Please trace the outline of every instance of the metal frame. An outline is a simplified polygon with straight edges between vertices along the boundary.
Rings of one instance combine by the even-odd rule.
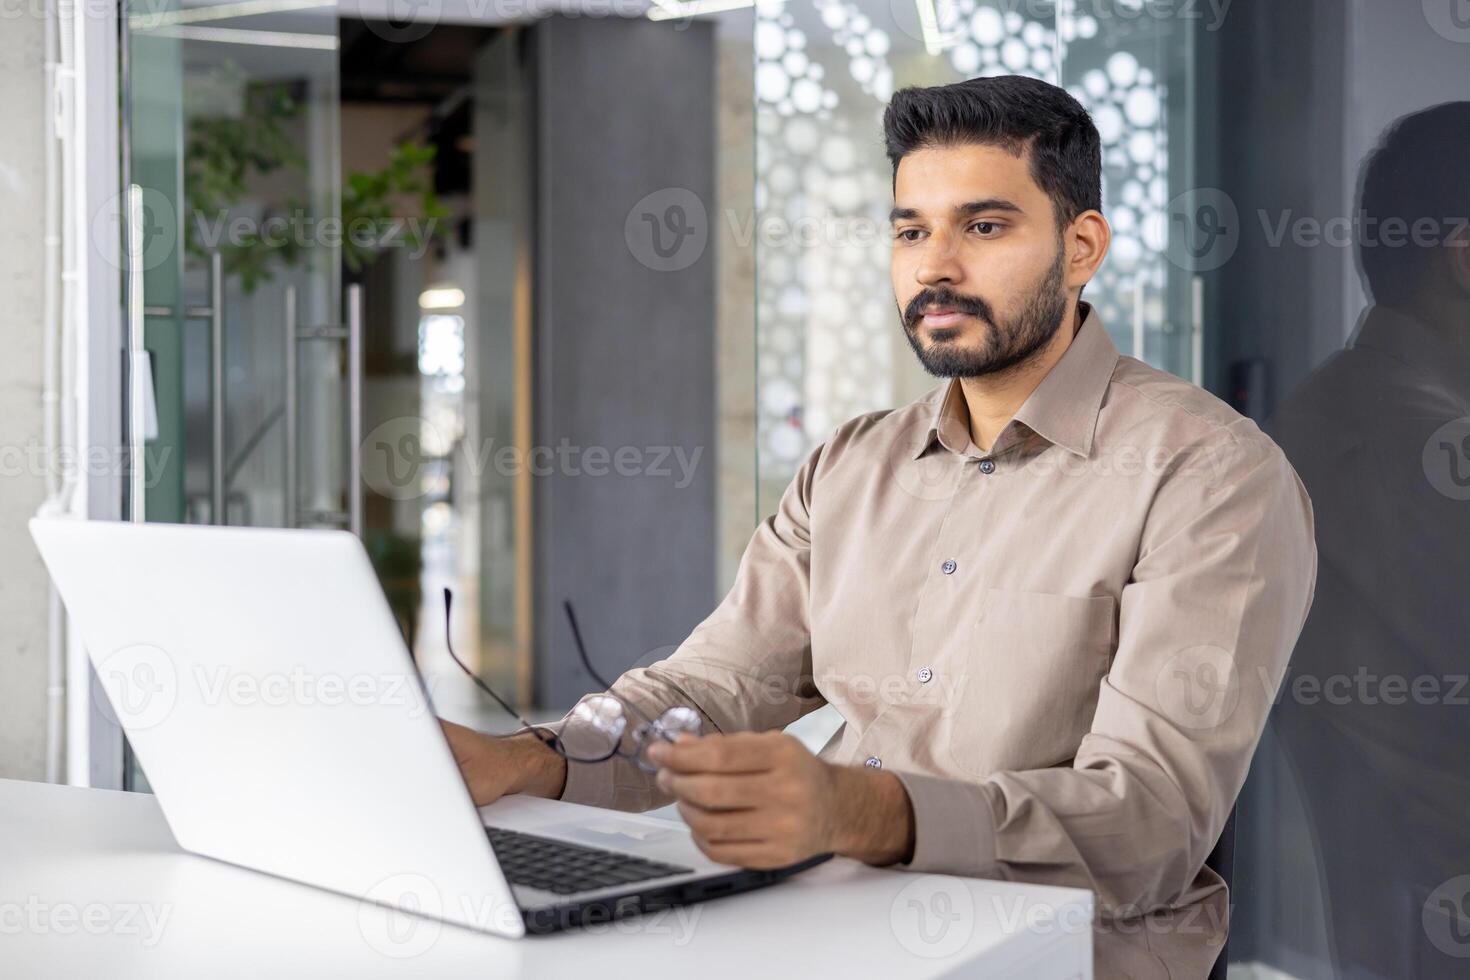
[[[348,446],[349,460],[347,493],[350,531],[361,539],[363,532],[362,454],[361,444],[363,360],[363,298],[361,285],[353,284],[347,289],[348,419]]]
[[[75,154],[80,171],[81,197],[67,233],[77,241],[79,276],[84,286],[79,341],[86,349],[79,355],[81,376],[88,396],[78,441],[88,450],[101,449],[116,459],[123,447],[124,372],[121,356],[128,351],[124,310],[122,224],[115,236],[95,234],[90,219],[97,214],[123,217],[124,199],[119,189],[129,186],[120,149],[127,137],[126,118],[119,115],[120,93],[128,84],[126,49],[121,43],[117,8],[78,5],[71,11],[76,40],[78,84],[74,117],[77,139],[68,152]],[[100,708],[106,701],[77,632],[69,627],[67,661],[67,780],[73,784],[112,789],[123,789],[124,745],[121,727]],[[120,520],[126,488],[123,466],[87,467],[81,488],[87,519]]]
[[[298,450],[297,441],[298,412],[297,371],[298,311],[296,286],[286,288],[284,325],[285,331],[283,355],[285,365],[284,416],[285,476],[284,523],[288,528],[297,526],[297,512],[299,497]]]
[[[209,253],[209,305],[176,307],[144,305],[141,266],[142,245],[135,237],[141,224],[141,204],[130,209],[129,229],[130,233],[129,266],[130,348],[133,352],[135,389],[142,379],[142,366],[146,361],[143,328],[147,318],[180,319],[184,321],[209,321],[210,329],[211,522],[217,525],[228,525],[228,494],[225,447],[224,284],[223,257],[219,251]],[[136,463],[130,500],[141,501],[143,497],[143,440],[135,435],[143,428],[141,402],[129,394],[130,444]],[[132,521],[145,521],[143,508],[136,502],[132,508]],[[135,186],[130,190],[130,199],[139,198],[142,189]]]
[[[299,305],[295,286],[287,288],[284,341],[286,385],[285,400],[286,485],[285,522],[287,527],[323,523],[344,525],[360,538],[363,532],[362,462],[361,446],[363,366],[363,286],[354,284],[346,289],[346,323],[303,327],[299,326]],[[298,343],[320,341],[337,342],[345,345],[348,379],[348,469],[345,511],[300,510],[299,495],[297,422],[298,418]]]

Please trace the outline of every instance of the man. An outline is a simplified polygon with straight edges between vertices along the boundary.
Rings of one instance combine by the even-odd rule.
[[[1253,424],[1201,389],[1118,353],[1081,292],[1105,258],[1111,235],[1101,209],[1099,136],[1084,109],[1061,89],[1029,78],[1003,76],[896,93],[883,120],[894,177],[892,281],[904,330],[927,371],[949,380],[913,404],[847,421],[813,452],[747,548],[733,590],[668,660],[622,675],[611,692],[649,718],[676,704],[698,708],[708,734],[655,748],[656,777],[627,761],[569,765],[528,734],[501,740],[446,725],[476,803],[517,791],[634,810],[675,800],[701,848],[714,860],[763,868],[830,851],[881,866],[1087,887],[1098,895],[1097,967],[1101,976],[1206,976],[1226,933],[1224,883],[1203,865],[1227,818],[1309,604],[1316,570],[1310,502],[1280,450]],[[846,724],[816,758],[779,729],[826,702],[838,707]]]

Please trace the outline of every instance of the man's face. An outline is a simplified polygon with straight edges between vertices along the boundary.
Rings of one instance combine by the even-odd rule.
[[[1062,323],[1068,301],[1064,283],[1065,255],[1049,197],[1031,178],[1027,159],[990,146],[963,145],[920,149],[901,159],[896,176],[891,272],[899,313],[908,339],[926,371],[938,377],[975,377],[998,372],[1027,360],[1050,341]]]

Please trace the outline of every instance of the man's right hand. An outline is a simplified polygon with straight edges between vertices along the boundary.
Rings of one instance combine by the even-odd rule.
[[[439,719],[474,804],[478,807],[487,805],[506,795],[521,793],[549,798],[559,798],[565,786],[566,760],[529,732],[507,737],[492,736],[461,725]]]

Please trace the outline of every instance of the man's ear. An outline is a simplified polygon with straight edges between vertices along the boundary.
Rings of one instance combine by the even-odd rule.
[[[1064,232],[1063,241],[1068,253],[1065,272],[1065,284],[1068,290],[1079,290],[1093,278],[1107,254],[1111,240],[1111,228],[1101,213],[1095,210],[1088,210],[1077,216]]]

